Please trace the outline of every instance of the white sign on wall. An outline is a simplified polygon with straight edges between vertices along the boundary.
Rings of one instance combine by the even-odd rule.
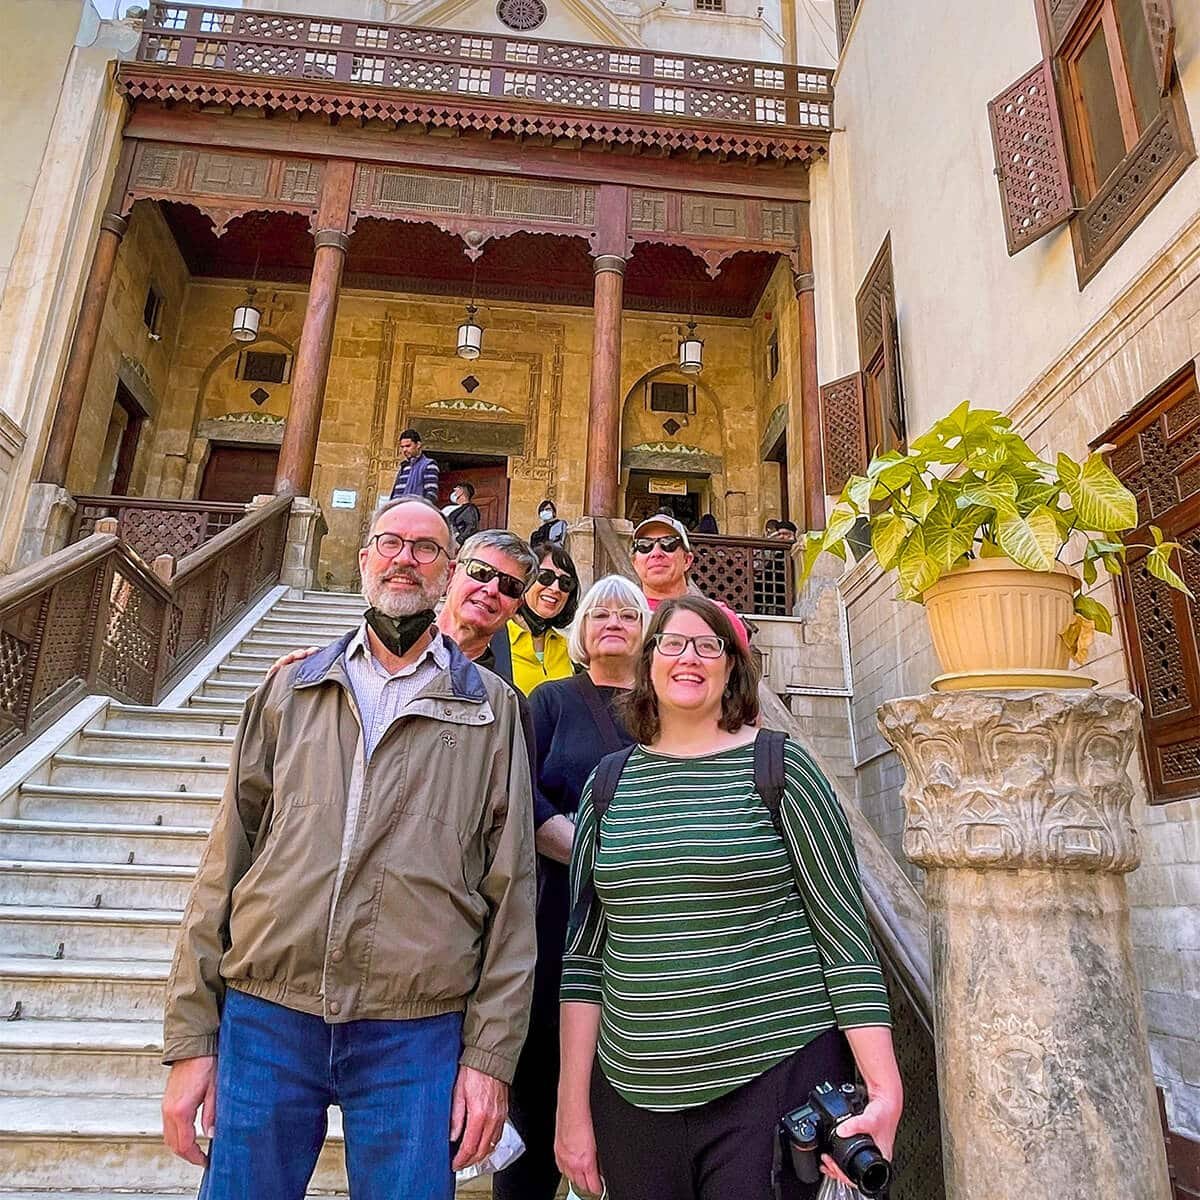
[[[336,509],[354,509],[357,505],[357,492],[354,490],[342,489],[333,489],[331,499],[331,506]]]

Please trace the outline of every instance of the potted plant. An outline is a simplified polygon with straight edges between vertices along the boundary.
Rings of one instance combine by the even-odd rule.
[[[999,411],[972,409],[966,401],[913,442],[906,454],[892,451],[874,457],[864,475],[850,478],[829,517],[826,530],[806,533],[801,578],[807,578],[819,553],[830,552],[845,561],[852,539],[861,543],[864,527],[880,566],[898,571],[900,597],[926,605],[933,642],[944,672],[933,684],[939,690],[986,687],[1080,687],[1095,682],[1068,671],[1070,658],[1084,663],[1094,631],[1112,632],[1112,613],[1082,588],[1094,584],[1101,568],[1118,575],[1129,548],[1117,535],[1138,526],[1137,502],[1096,453],[1080,464],[1061,452],[1054,463],[1041,460]],[[1173,588],[1188,592],[1169,560],[1178,547],[1150,525],[1145,567]],[[1061,562],[1069,545],[1077,549],[1082,579]]]

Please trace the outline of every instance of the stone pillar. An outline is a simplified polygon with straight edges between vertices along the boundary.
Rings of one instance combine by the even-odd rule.
[[[289,515],[279,582],[300,592],[314,588],[317,583],[317,572],[321,540],[328,530],[319,503],[305,496],[294,497]],[[276,498],[272,495],[256,495],[247,506],[247,512],[255,512]]]
[[[1150,1062],[1141,993],[1134,969],[1124,874],[1138,865],[1139,853],[1130,808],[1133,789],[1127,770],[1139,729],[1139,704],[1128,695],[1087,691],[934,694],[890,701],[879,709],[879,727],[906,767],[904,854],[925,870],[934,978],[934,1019],[942,1116],[947,1200],[1171,1200]]]
[[[316,224],[314,261],[301,336],[296,356],[290,402],[275,480],[276,495],[306,496],[312,481],[342,273],[348,246],[349,209],[354,177],[354,163],[343,161],[329,161],[326,167]]]
[[[817,341],[812,243],[809,219],[809,203],[798,204],[799,273],[795,276],[799,328],[798,335],[799,361],[794,368],[794,394],[799,396],[801,428],[801,458],[803,481],[803,516],[799,524],[807,530],[823,529],[825,525],[825,502],[817,355]]]
[[[594,260],[594,325],[589,404],[589,423],[585,477],[585,516],[617,517],[620,466],[621,374],[621,327],[625,258],[615,254],[600,254]]]

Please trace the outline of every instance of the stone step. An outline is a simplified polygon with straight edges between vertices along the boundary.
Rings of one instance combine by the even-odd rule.
[[[107,756],[102,757],[58,753],[51,760],[49,782],[60,785],[72,785],[101,789],[107,787],[150,787],[157,791],[197,791],[210,793],[223,787],[228,766],[226,762],[203,762],[192,760],[159,759]]]
[[[268,658],[268,667],[279,658],[292,651],[313,646],[320,646],[328,643],[302,637],[275,639],[248,638],[239,644],[239,653],[243,651],[251,652]]]
[[[194,696],[187,701],[187,707],[177,711],[199,715],[207,720],[221,721],[236,732],[243,712],[244,702],[235,703],[216,700],[201,701],[198,697]]]
[[[232,737],[235,732],[240,711],[234,713],[232,724],[222,716],[209,717],[189,709],[170,709],[123,705],[114,702],[109,704],[104,716],[103,728],[110,731],[123,730],[132,733],[176,733],[205,736]]]
[[[274,619],[297,618],[308,620],[343,621],[354,623],[361,619],[367,605],[361,597],[354,602],[338,603],[311,603],[285,600],[278,602],[262,619]]]
[[[141,864],[198,864],[209,832],[207,827],[173,827],[119,823],[47,821],[3,817],[0,821],[0,856],[9,859],[31,859],[41,861],[122,863],[131,861]]]
[[[129,1097],[116,1104],[108,1097],[67,1096],[27,1097],[0,1097],[0,1179],[7,1188],[43,1191],[74,1189],[197,1193],[202,1170],[177,1158],[162,1144],[160,1102],[158,1097]],[[346,1188],[340,1130],[340,1113],[330,1111],[331,1136],[323,1150],[313,1180],[313,1192],[344,1192]]]
[[[21,1019],[0,1022],[0,1068],[5,1096],[118,1096],[123,1104],[128,1097],[161,1097],[166,1075],[162,1062],[162,1020],[104,1020],[90,1017],[79,1020],[27,1020],[23,1014]]]
[[[18,793],[19,816],[31,820],[96,822],[171,827],[176,826],[193,827],[210,825],[221,795],[220,791],[204,792],[157,791],[149,788],[118,789],[108,788],[102,790],[62,785],[23,784]]]
[[[166,960],[150,961],[124,961],[108,959],[77,959],[0,955],[0,1018],[10,1016],[19,1002],[23,1017],[36,1020],[97,1019],[121,1020],[140,1019],[161,1021],[169,964]]]
[[[260,663],[258,662],[248,664],[238,663],[227,660],[210,676],[207,682],[249,683],[256,687],[265,679],[267,671],[274,659],[265,660]]]
[[[85,729],[78,739],[77,752],[80,756],[185,760],[228,763],[234,739],[232,731],[224,735],[188,734],[169,732],[137,732],[103,729]]]
[[[358,622],[351,620],[335,621],[324,618],[288,617],[277,617],[267,616],[257,623],[251,632],[251,636],[259,636],[263,635],[276,636],[297,634],[327,641],[342,635]]]
[[[184,909],[195,873],[190,866],[178,866],[81,863],[0,859],[0,905],[94,908],[98,910]]]
[[[105,958],[148,961],[169,960],[172,955],[182,913],[178,910],[156,909],[100,909],[78,907],[0,904],[0,954],[53,957],[62,945],[64,958]]]
[[[258,686],[258,682],[235,683],[207,681],[201,688],[195,698],[202,703],[214,702],[219,703],[225,703],[234,702],[242,704],[250,697]]]

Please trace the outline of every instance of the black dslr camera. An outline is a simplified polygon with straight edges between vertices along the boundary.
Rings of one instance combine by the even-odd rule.
[[[781,1119],[782,1131],[790,1150],[792,1166],[798,1179],[809,1184],[820,1181],[819,1165],[822,1153],[828,1153],[837,1166],[865,1197],[883,1197],[891,1181],[891,1167],[869,1134],[861,1133],[840,1137],[835,1130],[840,1123],[863,1112],[866,1106],[865,1092],[854,1084],[844,1083],[838,1086],[826,1081],[813,1090],[806,1105],[788,1113]]]

